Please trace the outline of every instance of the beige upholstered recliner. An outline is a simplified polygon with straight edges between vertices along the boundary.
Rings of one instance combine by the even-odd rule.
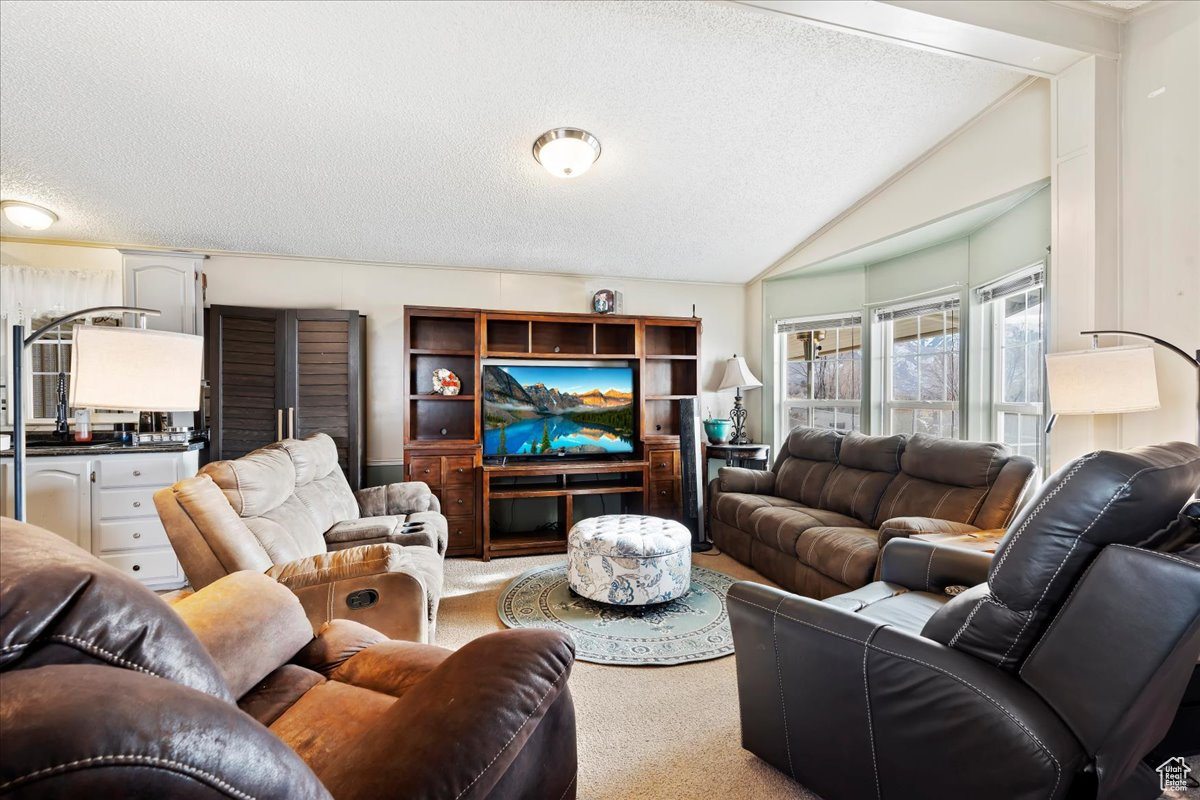
[[[315,630],[330,619],[345,618],[361,622],[395,639],[432,642],[442,578],[447,527],[437,499],[423,482],[399,483],[352,492],[339,466],[336,447],[330,436],[317,434],[304,440],[283,440],[238,459],[209,463],[197,474],[155,494],[156,507],[192,588],[199,589],[227,574],[245,569],[264,573],[291,589],[299,598]]]

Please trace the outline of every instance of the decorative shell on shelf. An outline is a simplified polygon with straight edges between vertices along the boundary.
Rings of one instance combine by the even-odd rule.
[[[432,376],[433,392],[443,395],[453,396],[459,394],[461,390],[461,382],[457,375],[448,369],[442,368],[433,370]]]

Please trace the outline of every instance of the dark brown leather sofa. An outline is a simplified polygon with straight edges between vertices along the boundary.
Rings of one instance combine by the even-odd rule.
[[[714,543],[723,551],[755,569],[788,590],[819,599],[860,587],[872,580],[881,548],[891,539],[923,532],[962,532],[1002,528],[1008,523],[1036,472],[1032,459],[1011,455],[1003,445],[936,438],[920,434],[882,437],[812,428],[793,429],[770,471],[723,467],[710,487],[711,531]]]
[[[390,640],[358,623],[340,618],[327,623],[316,638],[299,600],[283,585],[260,573],[236,571],[170,607],[141,585],[52,533],[7,519],[0,521],[0,795],[22,798],[226,798],[270,800],[401,798],[575,798],[576,750],[574,709],[567,682],[573,659],[573,644],[557,632],[523,629],[481,636],[454,653],[434,646]]]
[[[1142,760],[1167,734],[1200,654],[1200,546],[1169,554],[1152,549],[1179,535],[1184,516],[1171,520],[1200,484],[1200,447],[1179,442],[1124,452],[1096,452],[1056,472],[1012,522],[995,556],[908,539],[893,540],[884,547],[878,583],[820,602],[752,583],[736,583],[727,595],[736,651],[743,746],[828,799],[969,797],[973,800],[1055,800],[1059,798],[1152,798],[1158,795],[1157,777]],[[950,586],[972,586],[951,597]],[[1193,521],[1188,539],[1200,538]]]

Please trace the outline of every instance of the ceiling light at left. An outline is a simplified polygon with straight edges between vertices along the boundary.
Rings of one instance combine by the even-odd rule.
[[[40,206],[22,201],[6,200],[0,203],[4,216],[12,223],[22,228],[33,231],[39,231],[47,229],[59,219],[56,213]]]
[[[533,156],[550,174],[564,178],[575,178],[586,172],[599,157],[601,150],[599,141],[589,132],[576,128],[564,127],[548,131],[538,138],[533,145]]]

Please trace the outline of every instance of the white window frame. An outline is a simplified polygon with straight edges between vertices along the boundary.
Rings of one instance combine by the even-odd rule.
[[[839,430],[861,430],[862,423],[866,418],[864,409],[867,364],[864,347],[866,333],[861,312],[847,312],[839,314],[781,320],[776,321],[775,328],[777,415],[777,431],[781,431],[780,440],[784,439],[793,427],[790,417],[792,409],[802,408],[807,410],[808,425],[812,423],[813,410],[817,408],[833,408],[836,420],[845,412],[852,421],[854,413],[858,414],[858,425]],[[784,337],[798,332],[847,328],[858,326],[859,330],[860,364],[860,397],[856,399],[836,399],[830,400],[813,398],[814,382],[810,371],[807,399],[795,399],[788,395],[788,348]]]
[[[985,307],[991,335],[989,353],[991,381],[987,399],[987,414],[989,422],[989,435],[993,441],[1005,443],[1003,436],[1003,414],[1010,413],[1037,417],[1039,435],[1035,462],[1044,472],[1047,458],[1047,439],[1044,429],[1046,417],[1046,399],[1044,358],[1046,347],[1048,298],[1045,274],[1045,262],[1039,262],[977,289],[979,304]],[[1041,372],[1042,401],[1015,403],[1003,400],[1004,382],[1004,318],[1002,302],[1005,298],[1021,293],[1026,293],[1039,288],[1042,294],[1040,319],[1041,333],[1041,356],[1038,360],[1038,368]]]
[[[893,411],[898,410],[933,410],[954,412],[957,416],[957,431],[954,438],[966,438],[965,390],[966,350],[966,331],[965,305],[960,292],[942,293],[911,302],[889,304],[875,308],[872,313],[878,342],[882,351],[879,400],[881,415],[877,428],[885,435],[893,435],[892,423]],[[958,399],[938,401],[906,400],[893,400],[894,319],[877,319],[880,314],[906,312],[939,305],[944,306],[943,314],[951,307],[956,307],[958,312]],[[918,398],[920,395],[920,371],[918,367]]]

